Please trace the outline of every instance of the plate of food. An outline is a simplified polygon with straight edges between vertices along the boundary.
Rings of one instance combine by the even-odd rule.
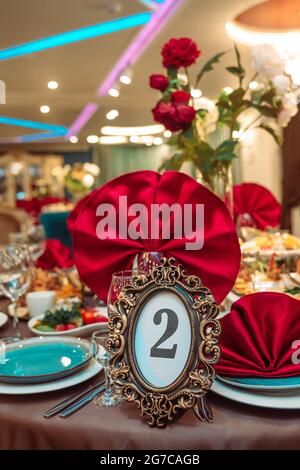
[[[108,316],[106,307],[101,307],[93,308],[91,307],[83,308],[79,298],[74,298],[67,301],[59,301],[53,308],[49,310],[43,315],[34,317],[28,321],[27,325],[31,332],[37,335],[50,336],[75,336],[84,337],[90,335],[93,331],[107,329]]]
[[[288,233],[274,232],[276,233],[262,232],[262,233],[243,243],[241,247],[242,254],[247,255],[254,255],[258,254],[262,257],[271,257],[274,253],[278,255],[286,257],[286,258],[294,256],[300,256],[300,239]]]
[[[297,263],[295,272],[290,272],[287,267],[287,265],[281,257],[273,254],[269,259],[265,260],[257,258],[253,263],[253,260],[248,262],[246,257],[242,258],[240,270],[232,290],[227,297],[227,301],[231,304],[237,300],[242,296],[257,292],[275,292],[284,293],[300,300],[300,262]]]

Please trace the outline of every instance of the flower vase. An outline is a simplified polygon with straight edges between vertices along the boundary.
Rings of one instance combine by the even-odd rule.
[[[215,193],[226,205],[232,217],[233,217],[233,189],[232,166],[231,161],[215,161],[211,166],[209,170],[201,167],[196,167],[196,180]],[[210,146],[215,149],[230,139],[230,129],[225,124],[218,124],[212,132],[207,135],[207,140]]]
[[[197,182],[201,183],[217,195],[226,205],[232,217],[233,217],[233,189],[232,168],[232,164],[225,164],[220,162],[216,168],[212,172],[204,175],[200,168],[196,168],[196,178]]]

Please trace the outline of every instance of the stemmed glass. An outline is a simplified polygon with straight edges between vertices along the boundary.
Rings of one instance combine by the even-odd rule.
[[[29,266],[30,264],[30,259],[27,248],[22,245],[8,245],[4,246],[0,246],[0,292],[12,301],[13,315],[13,323],[14,333],[12,337],[0,339],[8,342],[20,339],[20,335],[18,322],[18,318],[16,304],[18,300],[28,289],[30,285],[31,279]]]
[[[126,270],[113,273],[108,295],[107,301],[108,313],[109,316],[115,312],[114,304],[118,297],[124,286],[130,284],[134,276],[139,275],[145,275],[145,271],[138,269]]]
[[[27,232],[11,233],[9,236],[9,243],[17,245],[27,245],[29,253],[33,263],[37,263],[36,262],[40,256],[42,256],[45,250],[46,242],[46,236],[44,228],[42,225],[33,225]]]
[[[109,363],[110,355],[107,349],[107,344],[108,335],[107,331],[97,331],[92,334],[92,351],[95,358],[99,363],[103,366],[105,375],[105,393],[99,396],[94,399],[94,403],[98,406],[115,406],[123,401],[121,395],[118,393],[113,392],[111,382]]]

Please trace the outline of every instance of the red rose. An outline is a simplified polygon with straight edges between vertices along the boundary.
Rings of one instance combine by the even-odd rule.
[[[179,121],[183,124],[192,122],[195,117],[196,113],[195,109],[193,107],[186,105],[178,105],[177,108],[177,117]]]
[[[161,74],[154,74],[149,77],[149,84],[151,88],[159,90],[163,92],[164,91],[165,91],[169,84],[169,81],[167,77]]]
[[[167,103],[160,101],[152,111],[153,115],[155,121],[160,123],[164,125],[167,129],[173,132],[186,129],[194,119],[196,112],[194,108],[190,106],[183,104],[177,104]]]
[[[191,97],[190,93],[180,90],[173,92],[171,97],[172,103],[183,104],[187,104],[189,101]]]
[[[181,125],[177,120],[176,112],[176,108],[172,104],[163,102],[159,102],[156,107],[152,109],[153,116],[155,121],[160,123],[164,125],[166,129],[167,129],[173,132],[183,129]]]
[[[188,67],[194,63],[201,53],[196,44],[196,43],[189,38],[184,38],[176,39],[172,38],[163,46],[162,51],[163,63],[164,67],[169,68],[173,67],[177,69],[181,67]]]

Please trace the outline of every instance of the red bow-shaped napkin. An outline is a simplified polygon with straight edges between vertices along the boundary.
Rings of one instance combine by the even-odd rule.
[[[216,367],[218,374],[236,377],[283,377],[300,375],[300,364],[293,364],[293,354],[300,350],[300,302],[285,294],[269,292],[250,294],[232,304],[231,312],[222,319],[222,333],[220,339],[221,357]],[[298,347],[296,341],[299,341]]]
[[[253,183],[245,183],[238,185],[234,185],[233,190],[234,217],[236,222],[238,215],[248,214],[251,216],[257,228],[262,230],[269,226],[270,227],[274,227],[279,226],[281,215],[281,206],[270,191],[261,185]]]
[[[46,270],[50,270],[56,267],[65,269],[70,268],[74,266],[74,260],[72,254],[72,250],[67,246],[60,242],[60,240],[54,239],[48,239],[46,242],[46,248],[44,254],[39,258],[37,262],[37,266]]]
[[[113,272],[130,267],[137,253],[146,252],[159,252],[168,257],[175,257],[177,261],[181,263],[188,272],[199,276],[202,280],[204,285],[210,288],[215,297],[217,302],[221,302],[230,290],[235,280],[240,265],[240,250],[234,224],[224,203],[210,191],[185,174],[177,172],[169,171],[161,175],[153,171],[140,171],[123,175],[109,182],[82,200],[70,215],[69,226],[72,236],[75,262],[81,278],[101,299],[106,299]],[[143,204],[150,215],[152,204],[167,204],[169,207],[178,202],[183,212],[185,203],[191,205],[194,217],[197,204],[204,204],[204,243],[202,249],[194,250],[186,250],[186,244],[188,240],[184,236],[179,239],[174,239],[174,217],[171,216],[171,235],[169,239],[153,239],[149,238],[145,239],[123,239],[119,236],[115,239],[111,239],[101,240],[96,235],[97,225],[101,219],[96,213],[98,207],[103,204],[111,204],[116,210],[116,231],[119,235],[119,222],[124,223],[127,219],[127,226],[136,218],[125,213],[119,212],[120,196],[127,196],[127,207],[136,204]],[[150,232],[150,216],[146,220]]]

